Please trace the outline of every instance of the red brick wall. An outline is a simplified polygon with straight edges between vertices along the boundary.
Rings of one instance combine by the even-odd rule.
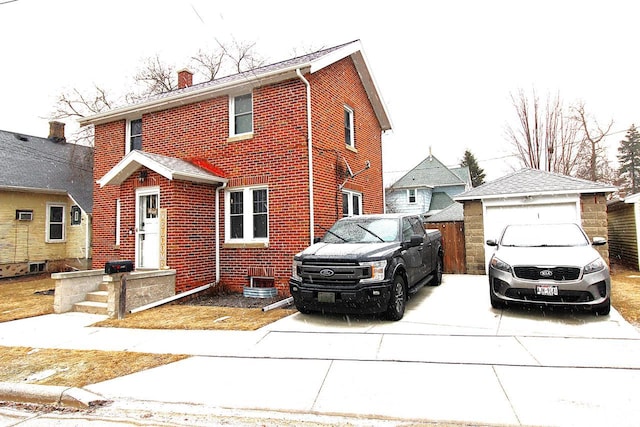
[[[309,211],[306,103],[306,88],[300,80],[295,79],[253,90],[254,136],[247,140],[228,142],[228,98],[224,96],[143,116],[143,150],[177,158],[202,157],[222,169],[230,180],[229,186],[266,182],[269,190],[269,245],[265,248],[224,246],[224,191],[220,196],[221,283],[227,288],[239,292],[248,282],[247,271],[252,267],[274,268],[276,285],[282,294],[287,294],[292,256],[309,244]],[[328,228],[341,214],[341,198],[338,187],[345,179],[337,173],[347,159],[353,171],[362,169],[367,159],[372,167],[345,186],[363,192],[364,213],[383,212],[381,142],[381,130],[351,60],[347,58],[312,75],[305,76],[312,84],[313,111],[315,223]],[[148,181],[161,186],[160,208],[168,208],[168,232],[167,264],[178,271],[176,291],[180,292],[215,280],[215,186],[177,181],[171,182],[150,172]],[[134,259],[135,237],[126,231],[134,227],[136,175],[131,177],[120,187],[95,188],[94,198],[94,268],[102,268],[107,259]],[[99,179],[121,159],[124,153],[125,121],[96,126],[95,178]],[[343,113],[345,104],[354,109],[356,152],[346,149],[344,142]],[[121,246],[114,249],[115,200],[121,198]],[[324,233],[316,228],[316,237]]]

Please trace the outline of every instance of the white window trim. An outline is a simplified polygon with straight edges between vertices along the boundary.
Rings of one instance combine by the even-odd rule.
[[[253,120],[254,116],[253,92],[246,92],[244,93],[229,94],[229,137],[231,138],[240,136],[247,137],[253,135],[254,124]],[[251,131],[247,132],[239,133],[235,134],[235,98],[243,95],[251,95],[251,119],[252,117]]]
[[[270,232],[269,227],[270,210],[269,207],[269,190],[267,186],[251,186],[245,187],[228,188],[225,192],[225,243],[257,243],[268,244]],[[267,238],[259,238],[247,237],[247,233],[253,234],[253,201],[252,192],[255,190],[267,190]],[[231,238],[230,209],[230,195],[234,192],[243,192],[243,223],[244,237],[240,239],[236,238]]]
[[[344,107],[344,111],[348,113],[349,113],[349,127],[351,132],[350,133],[350,140],[348,144],[346,144],[348,148],[349,147],[355,149],[355,139],[354,118],[354,110],[350,107],[346,105]]]
[[[46,221],[45,238],[45,242],[50,243],[62,243],[66,242],[66,214],[67,210],[65,204],[57,203],[46,203]],[[50,209],[53,207],[60,207],[63,209],[62,216],[62,239],[50,239]]]
[[[348,217],[354,216],[353,201],[353,197],[354,195],[358,196],[358,207],[359,215],[363,214],[362,206],[362,202],[363,198],[362,193],[350,190],[344,190],[343,189],[342,194],[347,194],[348,196]]]
[[[417,202],[417,190],[415,189],[407,189],[407,198],[408,204],[416,204]],[[414,201],[411,201],[411,192],[413,192]]]
[[[125,147],[125,155],[129,153],[131,150],[131,121],[140,120],[143,118],[141,117],[136,117],[138,118],[134,118],[128,119],[126,121],[126,126]]]

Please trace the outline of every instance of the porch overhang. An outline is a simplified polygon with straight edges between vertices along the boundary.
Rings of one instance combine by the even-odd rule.
[[[143,167],[153,171],[170,180],[182,180],[197,183],[201,183],[219,185],[227,184],[227,178],[220,176],[223,172],[201,158],[196,161],[158,155],[137,150],[134,150],[129,153],[108,172],[96,182],[102,187],[109,185],[120,185],[134,173]],[[216,171],[219,173],[212,173]]]

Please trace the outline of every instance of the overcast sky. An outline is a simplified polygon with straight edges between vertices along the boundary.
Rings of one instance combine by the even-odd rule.
[[[48,136],[48,118],[57,97],[65,88],[91,89],[94,83],[116,92],[125,92],[143,58],[157,54],[181,69],[199,49],[214,45],[214,39],[255,41],[257,51],[274,63],[312,48],[329,47],[360,38],[373,75],[389,112],[394,129],[383,137],[385,179],[387,183],[405,173],[429,154],[429,150],[447,166],[457,165],[468,147],[492,180],[512,171],[504,134],[505,123],[515,120],[509,93],[534,88],[542,96],[559,92],[565,104],[580,100],[602,125],[614,119],[614,133],[608,141],[614,159],[616,146],[632,123],[640,124],[640,71],[638,66],[640,3],[633,1],[514,1],[418,1],[414,0],[368,1],[324,0],[320,2],[281,1],[151,0],[113,0],[98,2],[82,0],[0,0],[0,129],[38,136]]]

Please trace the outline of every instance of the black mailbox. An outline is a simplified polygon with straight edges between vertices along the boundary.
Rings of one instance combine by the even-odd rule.
[[[128,260],[117,260],[113,261],[107,261],[105,264],[105,274],[121,273],[125,272],[129,272],[133,271],[133,262]]]

